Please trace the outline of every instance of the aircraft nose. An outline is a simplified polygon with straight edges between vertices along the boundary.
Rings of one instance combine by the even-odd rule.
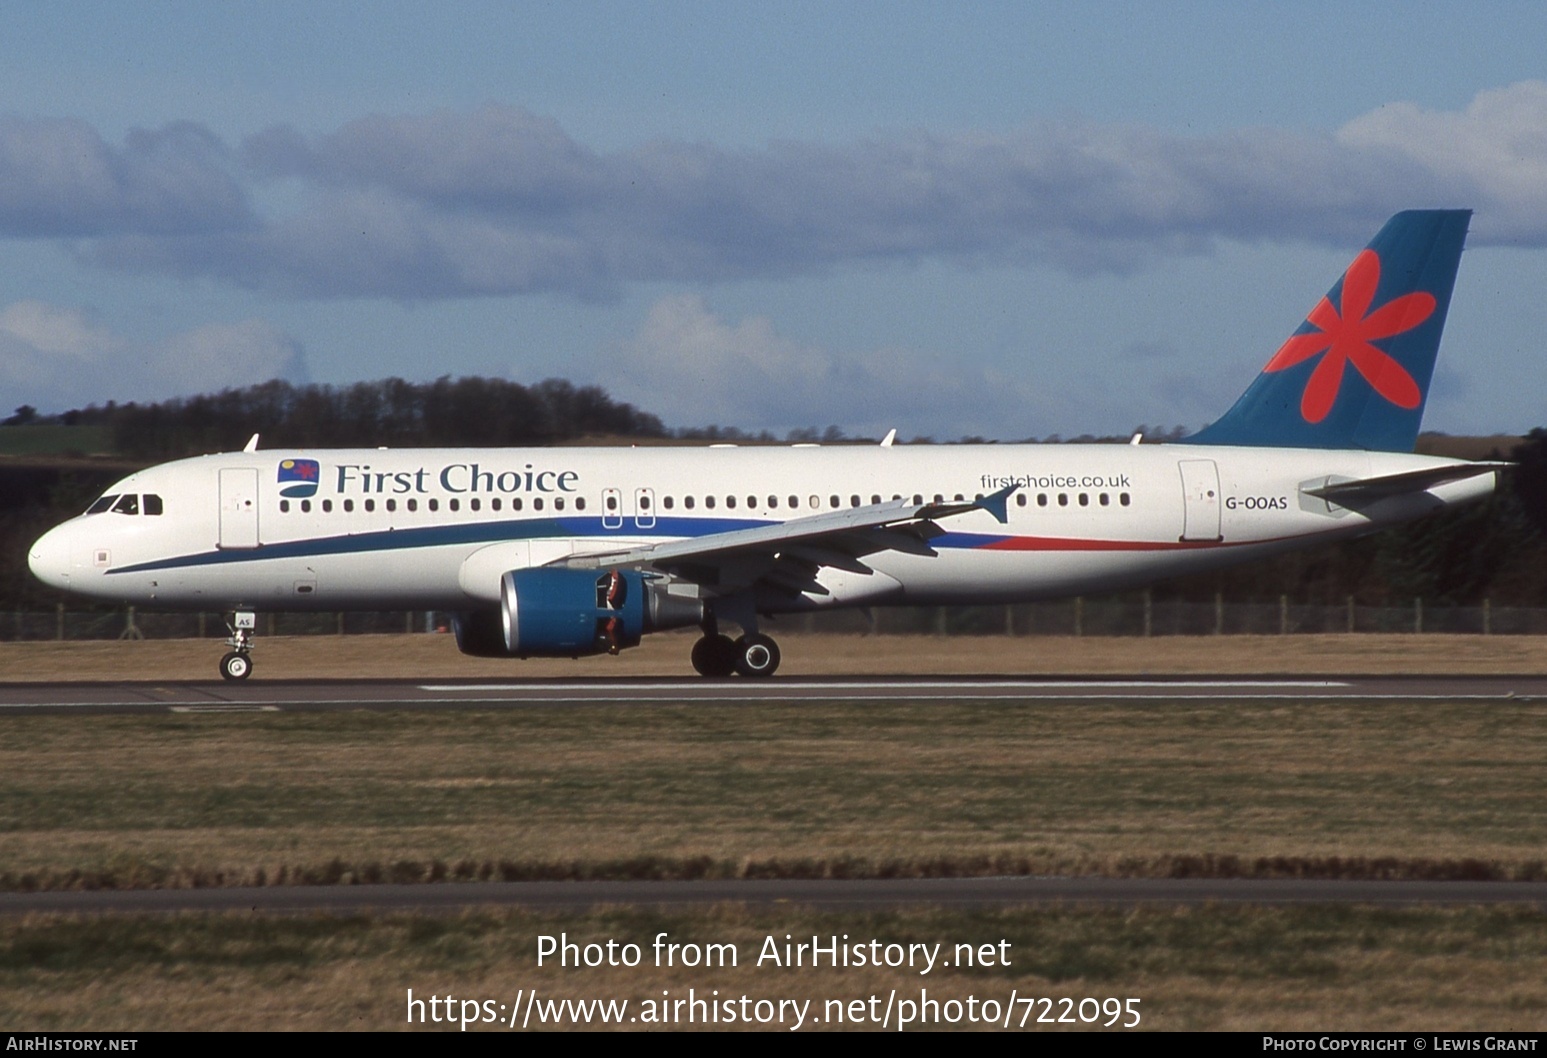
[[[70,588],[71,572],[66,534],[62,526],[49,531],[33,543],[28,555],[28,565],[34,576],[49,586],[66,590]]]

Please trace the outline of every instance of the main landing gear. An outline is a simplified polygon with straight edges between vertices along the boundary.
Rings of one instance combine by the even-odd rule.
[[[232,649],[221,658],[218,669],[225,680],[245,680],[252,672],[250,654],[256,621],[254,612],[236,611],[228,625],[231,635],[226,642]]]
[[[726,677],[734,672],[746,677],[767,677],[773,675],[782,659],[777,644],[771,637],[755,632],[750,632],[735,640],[719,632],[713,623],[705,625],[705,635],[695,643],[691,655],[692,666],[699,674],[708,677]]]

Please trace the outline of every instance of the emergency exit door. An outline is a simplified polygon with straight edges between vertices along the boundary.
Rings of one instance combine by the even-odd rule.
[[[1180,540],[1185,541],[1221,541],[1221,503],[1217,465],[1213,460],[1199,459],[1179,461],[1184,497],[1184,526]]]
[[[219,471],[219,487],[220,501],[218,546],[222,549],[251,549],[259,546],[258,520],[258,470],[254,468],[228,468]]]

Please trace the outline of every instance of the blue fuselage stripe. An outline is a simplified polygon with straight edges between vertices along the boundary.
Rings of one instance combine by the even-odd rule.
[[[641,535],[674,539],[689,539],[779,523],[754,519],[659,517],[651,528],[640,528],[629,518],[621,528],[607,528],[600,517],[553,517],[406,528],[263,544],[253,549],[215,550],[128,565],[109,570],[108,575],[248,563],[261,561],[394,552],[446,546],[467,546],[540,539],[571,539],[604,540],[610,537],[634,538]],[[930,541],[933,547],[960,548],[982,547],[1002,537],[949,532]]]

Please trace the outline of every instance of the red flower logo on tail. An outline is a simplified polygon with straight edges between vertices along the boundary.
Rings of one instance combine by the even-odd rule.
[[[1369,312],[1380,278],[1380,258],[1368,248],[1360,253],[1345,273],[1341,293],[1341,312],[1324,296],[1306,319],[1320,331],[1290,336],[1264,368],[1265,372],[1278,372],[1325,353],[1312,372],[1301,399],[1301,414],[1308,423],[1320,423],[1330,413],[1340,389],[1346,363],[1350,362],[1382,398],[1404,409],[1414,409],[1421,403],[1421,391],[1410,373],[1372,341],[1409,331],[1426,321],[1436,308],[1436,299],[1426,291],[1402,295]]]

